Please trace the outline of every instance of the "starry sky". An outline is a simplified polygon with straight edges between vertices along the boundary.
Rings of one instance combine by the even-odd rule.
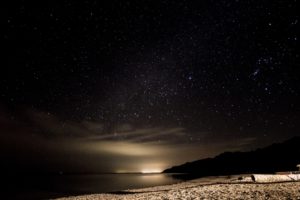
[[[0,76],[0,129],[1,159],[8,160],[3,168],[25,171],[58,172],[107,172],[160,171],[173,165],[211,156],[226,151],[240,151],[249,150],[289,138],[300,134],[299,54],[296,48],[298,41],[299,16],[296,11],[296,0],[269,0],[261,1],[249,0],[157,1],[80,1],[63,0],[35,2],[22,1],[6,5],[4,30],[1,34],[5,41],[4,57],[6,61],[2,64]]]

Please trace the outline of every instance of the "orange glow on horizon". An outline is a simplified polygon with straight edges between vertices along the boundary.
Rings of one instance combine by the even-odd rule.
[[[141,173],[145,174],[144,173],[146,174],[149,173],[160,173],[163,171],[160,169],[142,169],[144,170],[141,170]]]

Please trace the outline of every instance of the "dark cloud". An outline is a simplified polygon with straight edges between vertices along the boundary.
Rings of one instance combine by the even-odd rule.
[[[230,140],[226,141],[218,141],[211,138],[206,138],[210,135],[203,136],[200,140],[192,140],[184,128],[174,127],[164,128],[160,127],[148,128],[137,128],[128,124],[121,125],[114,134],[110,134],[103,132],[103,123],[92,121],[73,122],[67,121],[62,121],[54,115],[42,112],[32,111],[27,111],[19,116],[23,115],[27,116],[26,123],[20,119],[8,119],[9,114],[1,111],[1,127],[3,127],[1,134],[1,152],[2,158],[6,158],[6,165],[2,167],[18,167],[15,171],[33,170],[51,172],[63,171],[68,172],[117,172],[149,170],[154,169],[159,171],[174,164],[178,164],[186,161],[208,156],[212,156],[225,150],[243,150],[249,148],[247,145],[253,145],[255,138],[244,138],[234,141]]]

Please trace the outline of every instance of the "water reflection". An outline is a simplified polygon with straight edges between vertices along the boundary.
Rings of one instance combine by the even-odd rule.
[[[46,199],[66,196],[86,194],[109,192],[114,192],[122,190],[131,189],[171,184],[179,182],[181,180],[176,179],[170,174],[162,174],[158,173],[154,174],[144,174],[111,174],[89,175],[67,175],[45,176],[39,176],[17,177],[15,178],[19,181],[13,181],[10,190],[13,191],[14,199]],[[9,192],[10,196],[13,193]]]

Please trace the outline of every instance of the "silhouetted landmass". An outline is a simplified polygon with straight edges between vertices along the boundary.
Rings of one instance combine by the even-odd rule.
[[[297,170],[296,165],[300,163],[300,137],[295,137],[282,143],[274,144],[267,147],[248,152],[226,152],[219,155],[213,158],[208,158],[186,163],[182,165],[173,167],[165,170],[164,169],[163,173],[186,173],[186,175],[181,178],[189,179],[207,176],[229,175],[233,174],[256,173],[272,173],[280,171],[292,171]]]

